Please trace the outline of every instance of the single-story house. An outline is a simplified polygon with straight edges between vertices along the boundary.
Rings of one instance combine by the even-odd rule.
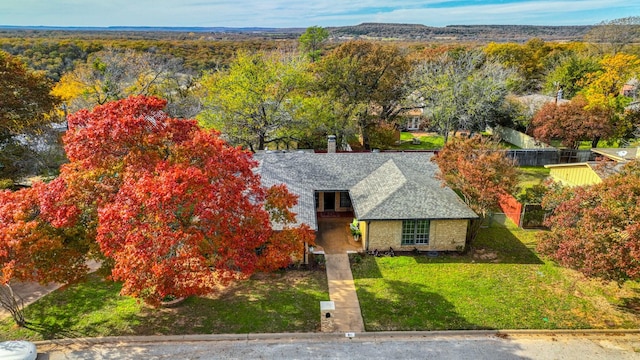
[[[328,153],[316,153],[308,151],[265,151],[254,154],[259,163],[256,170],[260,175],[264,186],[285,184],[291,192],[298,196],[298,203],[293,210],[297,215],[298,224],[303,223],[318,231],[318,215],[330,212],[351,212],[353,217],[357,219],[361,233],[361,251],[392,248],[397,250],[453,251],[464,249],[469,220],[478,217],[450,188],[443,187],[435,175],[438,170],[437,164],[431,162],[432,153],[387,153],[383,152],[361,153],[334,153],[331,149]]]
[[[401,118],[405,120],[404,124],[404,128],[408,131],[413,131],[420,130],[425,117],[423,108],[415,108],[413,109],[405,110],[398,115]]]
[[[551,96],[539,94],[533,94],[515,97],[516,102],[517,101],[525,107],[525,111],[528,116],[533,117],[535,113],[548,103],[564,104],[570,101],[561,97],[561,92],[555,96]]]
[[[605,178],[619,171],[626,162],[637,159],[640,153],[637,148],[595,148],[590,150],[609,161],[593,161],[577,163],[561,164],[545,165],[545,168],[550,169],[550,177],[554,180],[566,186],[578,186],[591,185],[599,183]]]

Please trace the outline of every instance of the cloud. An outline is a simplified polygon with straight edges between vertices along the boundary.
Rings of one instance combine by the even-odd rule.
[[[591,24],[604,20],[640,14],[640,6],[629,0],[490,0],[486,1],[470,0],[390,0],[382,3],[378,0],[349,1],[341,0],[321,0],[311,1],[289,0],[185,0],[181,1],[167,0],[2,0],[0,4],[0,24],[15,25],[107,26],[114,25],[163,26],[222,26],[245,27],[251,26],[292,27],[353,25],[363,22],[419,23],[427,25],[440,26],[451,24]]]

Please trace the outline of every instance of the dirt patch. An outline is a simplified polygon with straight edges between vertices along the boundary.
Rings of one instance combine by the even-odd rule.
[[[472,258],[474,259],[484,261],[495,261],[498,259],[498,255],[495,251],[491,251],[484,249],[476,249],[473,251]]]

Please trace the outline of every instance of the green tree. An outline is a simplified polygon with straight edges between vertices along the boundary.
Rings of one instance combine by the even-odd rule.
[[[329,36],[329,32],[324,28],[317,26],[314,26],[307,28],[305,32],[301,35],[299,39],[300,45],[302,49],[309,57],[312,63],[316,61],[320,58],[322,48],[322,44],[327,40]]]
[[[0,51],[0,150],[0,178],[4,177],[13,179],[25,173],[25,166],[19,164],[30,150],[17,138],[18,135],[25,136],[37,136],[47,129],[51,122],[57,120],[54,111],[59,103],[59,98],[50,95],[51,85],[44,75],[29,70],[21,61],[5,52]]]
[[[262,150],[270,143],[285,143],[296,140],[298,130],[304,126],[305,120],[306,93],[303,91],[307,86],[310,74],[307,70],[307,63],[304,59],[279,53],[261,53],[251,54],[240,51],[228,70],[205,75],[201,82],[207,93],[204,103],[205,109],[199,118],[201,124],[221,131],[232,144],[248,147],[253,151]]]
[[[0,51],[0,135],[5,136],[16,135],[52,122],[51,113],[58,104],[59,99],[49,94],[51,90],[51,85],[43,75],[29,70],[21,61],[5,52]]]
[[[545,88],[546,92],[556,95],[557,89],[562,89],[563,98],[570,99],[576,95],[587,85],[588,75],[602,70],[602,66],[597,58],[576,54],[571,54],[560,60],[559,64],[549,73],[546,79]]]
[[[409,94],[410,89],[409,85],[412,65],[404,51],[397,46],[363,41],[351,41],[343,44],[326,55],[314,67],[317,77],[317,90],[327,95],[331,102],[327,105],[335,108],[334,116],[342,118],[336,122],[344,124],[354,122],[357,126],[362,140],[362,144],[365,149],[370,149],[369,136],[369,129],[380,121],[391,122],[403,108],[402,104]]]
[[[418,90],[424,102],[425,111],[431,122],[447,142],[450,132],[465,129],[472,131],[483,131],[487,125],[493,125],[501,120],[505,107],[505,100],[508,93],[508,81],[514,76],[513,72],[504,68],[499,63],[486,61],[484,54],[473,52],[464,52],[460,53],[447,53],[418,66],[414,75],[418,80]]]

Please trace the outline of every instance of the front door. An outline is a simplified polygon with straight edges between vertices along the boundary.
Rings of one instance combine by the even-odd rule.
[[[333,192],[325,192],[324,195],[324,211],[335,211],[335,193]]]

